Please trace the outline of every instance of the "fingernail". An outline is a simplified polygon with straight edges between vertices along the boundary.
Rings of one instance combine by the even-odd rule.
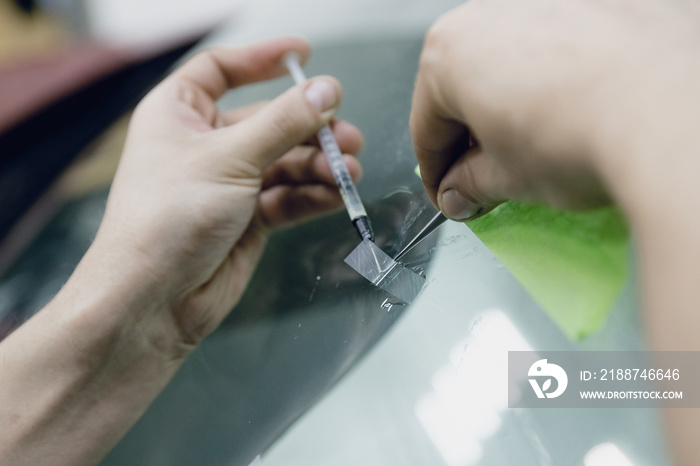
[[[455,189],[448,189],[442,193],[440,205],[442,211],[448,218],[459,221],[467,220],[475,215],[480,211],[480,207],[470,202]]]
[[[338,98],[335,87],[327,81],[321,80],[316,80],[306,89],[305,94],[307,99],[315,108],[321,112],[323,112],[332,108],[336,105]]]

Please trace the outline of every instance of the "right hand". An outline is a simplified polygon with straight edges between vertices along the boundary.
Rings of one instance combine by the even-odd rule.
[[[411,115],[411,130],[424,184],[434,204],[453,220],[466,220],[506,199],[530,200],[562,207],[595,207],[613,198],[622,208],[635,231],[649,342],[654,350],[700,350],[697,329],[700,325],[698,278],[700,271],[700,222],[696,213],[700,211],[700,137],[700,5],[688,0],[472,0],[441,18],[429,32],[422,55]],[[700,417],[695,410],[665,410],[673,449],[679,464],[696,465],[700,449],[695,433],[700,429]],[[466,148],[469,132],[477,144]]]
[[[508,199],[541,202],[564,208],[589,208],[607,203],[611,196],[622,202],[653,189],[663,195],[663,181],[658,178],[667,167],[667,157],[688,154],[687,141],[694,141],[700,124],[700,61],[697,54],[700,41],[700,15],[692,2],[637,0],[606,2],[590,0],[472,0],[443,16],[429,31],[421,58],[411,114],[411,130],[423,180],[432,202],[453,220],[465,220]],[[476,143],[468,147],[469,132]]]

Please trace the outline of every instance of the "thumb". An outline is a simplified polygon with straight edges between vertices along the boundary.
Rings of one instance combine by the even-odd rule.
[[[247,162],[261,171],[271,162],[286,153],[295,146],[308,140],[323,126],[329,123],[339,108],[342,98],[342,87],[336,79],[329,76],[314,77],[303,84],[291,88],[249,117],[229,127],[221,129],[222,134],[228,141],[229,147],[241,147],[243,150],[236,154],[237,158]]]
[[[440,209],[446,217],[456,221],[466,221],[477,217],[489,211],[499,204],[503,198],[500,194],[507,176],[495,163],[493,158],[480,148],[470,150],[460,156],[449,169],[441,181],[438,189],[437,200]]]

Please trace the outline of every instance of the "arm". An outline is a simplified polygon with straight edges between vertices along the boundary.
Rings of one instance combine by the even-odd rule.
[[[4,426],[0,441],[0,463],[11,465],[76,465],[97,463],[114,446],[160,392],[200,340],[216,328],[239,299],[265,246],[268,231],[343,206],[325,157],[315,145],[307,143],[320,127],[331,120],[340,103],[341,87],[335,79],[323,76],[291,89],[273,101],[220,114],[215,102],[228,88],[283,75],[282,56],[291,49],[308,58],[308,46],[299,39],[280,39],[241,49],[205,52],[196,56],[155,88],[139,105],[132,120],[125,149],[108,201],[105,216],[92,246],[68,282],[50,304],[0,344],[0,423]],[[357,154],[363,141],[357,128],[341,121],[332,123],[342,151]],[[348,155],[345,159],[353,178],[362,175],[357,159]]]
[[[700,13],[693,2],[619,1],[615,2],[532,0],[472,0],[438,20],[427,36],[416,84],[411,119],[412,133],[424,183],[433,203],[452,219],[467,220],[482,207],[486,210],[507,199],[541,202],[563,208],[592,208],[614,200],[624,210],[639,245],[646,328],[653,350],[700,350],[697,328],[700,323],[700,288],[696,282],[700,274],[700,182],[700,143],[697,136],[700,120]],[[692,435],[700,426],[698,411],[677,409],[666,412],[674,450],[681,464],[695,464],[700,456],[700,446]],[[469,136],[477,141],[472,148],[465,143]]]

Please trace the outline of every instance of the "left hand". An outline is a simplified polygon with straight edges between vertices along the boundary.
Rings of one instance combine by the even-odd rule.
[[[276,77],[286,72],[281,60],[288,51],[297,51],[304,61],[310,53],[307,44],[297,38],[272,40],[242,49],[208,51],[198,54],[156,87],[138,106],[132,120],[122,160],[109,197],[105,216],[90,254],[99,256],[101,267],[116,268],[132,285],[160,303],[143,320],[147,336],[173,352],[184,345],[185,351],[216,328],[240,298],[264,249],[270,228],[285,226],[339,208],[343,204],[324,154],[313,141],[315,133],[332,119],[340,104],[342,92],[339,82],[330,77],[317,77],[292,88],[273,101],[221,113],[215,103],[229,88]],[[342,152],[357,155],[362,145],[361,132],[349,124],[338,120],[332,124]],[[353,179],[361,177],[361,168],[354,156],[344,156]]]
[[[270,228],[284,226],[339,207],[342,202],[324,155],[310,140],[320,127],[331,120],[341,101],[341,85],[331,77],[319,77],[292,88],[273,101],[220,114],[215,102],[228,88],[283,75],[282,55],[293,50],[306,59],[309,47],[300,39],[280,39],[240,49],[208,51],[194,57],[149,93],[134,112],[122,159],[108,199],[104,218],[94,242],[72,276],[54,300],[0,344],[0,371],[5,378],[0,386],[0,421],[9,428],[0,438],[0,464],[90,465],[99,463],[162,390],[197,343],[216,328],[239,299],[262,253]],[[363,140],[358,130],[347,123],[335,122],[334,130],[342,151],[357,154]],[[348,156],[345,160],[355,180],[362,174],[356,158]]]

